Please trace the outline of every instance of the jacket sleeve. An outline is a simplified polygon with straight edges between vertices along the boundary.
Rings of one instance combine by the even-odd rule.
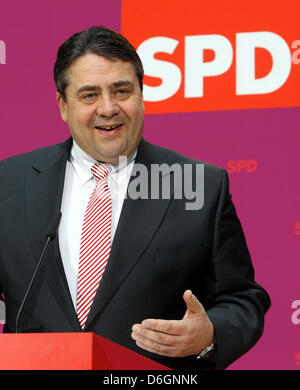
[[[209,296],[207,313],[214,326],[216,342],[215,369],[224,369],[250,349],[258,340],[262,334],[264,326],[264,316],[270,305],[270,299],[267,293],[254,279],[254,270],[241,225],[236,213],[229,191],[229,184],[227,172],[223,170],[222,182],[215,222],[214,243],[209,275],[209,291],[213,292]]]

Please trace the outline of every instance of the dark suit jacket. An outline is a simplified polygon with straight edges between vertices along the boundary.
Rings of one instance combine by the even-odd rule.
[[[268,295],[254,280],[253,268],[243,233],[228,191],[227,171],[205,163],[205,199],[203,208],[197,211],[185,210],[186,199],[125,199],[111,251],[111,255],[91,309],[84,331],[97,333],[102,336],[170,367],[200,367],[204,363],[194,357],[182,358],[167,358],[144,351],[136,346],[131,337],[131,325],[147,318],[181,319],[185,311],[185,306],[182,296],[185,289],[191,289],[204,306],[214,326],[217,341],[216,368],[223,369],[253,346],[262,334],[265,314],[270,304]],[[14,332],[17,312],[45,243],[45,234],[54,215],[60,210],[66,165],[72,143],[70,139],[63,143],[1,161],[0,167],[0,293],[4,293],[6,305],[6,322],[3,332]],[[56,238],[49,248],[24,308],[20,321],[20,329],[25,332],[80,332],[81,330],[71,299]],[[200,162],[189,159],[173,151],[153,145],[143,140],[139,145],[136,161],[150,168],[151,164],[194,164]]]

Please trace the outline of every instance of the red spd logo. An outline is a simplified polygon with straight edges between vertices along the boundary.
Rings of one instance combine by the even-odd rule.
[[[256,160],[229,160],[227,164],[227,172],[230,173],[240,173],[241,171],[250,172],[255,172],[257,169],[258,165]]]
[[[250,3],[233,0],[229,2],[200,2],[196,0],[181,2],[150,0],[141,1],[135,0],[124,0],[122,11],[122,32],[135,46],[142,60],[145,72],[144,87],[144,99],[146,103],[146,113],[182,112],[273,107],[299,106],[298,84],[300,86],[300,69],[298,65],[300,58],[299,21],[300,1],[282,2],[270,5],[258,0],[254,0]]]

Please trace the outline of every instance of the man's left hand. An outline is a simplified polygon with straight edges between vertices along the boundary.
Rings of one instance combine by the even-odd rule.
[[[137,345],[147,351],[170,357],[184,357],[198,354],[205,348],[213,342],[213,326],[199,300],[194,296],[190,290],[186,290],[183,295],[184,300],[187,308],[184,317],[180,320],[145,319],[141,324],[133,324],[131,337],[135,340]]]

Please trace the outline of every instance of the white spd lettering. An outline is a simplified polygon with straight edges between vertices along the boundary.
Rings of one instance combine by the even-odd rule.
[[[279,89],[288,79],[291,69],[292,60],[290,50],[285,40],[280,36],[272,32],[265,31],[262,32],[237,33],[235,54],[236,58],[236,95],[253,95],[270,93]],[[184,43],[185,47],[184,54],[185,69],[184,74],[184,98],[200,98],[205,97],[204,81],[206,77],[214,77],[222,75],[229,70],[233,63],[234,53],[231,43],[226,37],[217,34],[203,35],[186,36]],[[180,44],[178,40],[167,37],[154,37],[146,40],[140,44],[137,51],[144,65],[145,75],[161,79],[162,83],[158,86],[150,86],[145,84],[144,95],[145,101],[157,102],[168,99],[177,93],[183,81],[181,69],[175,64],[171,62],[155,58],[155,54],[163,52],[172,55]],[[268,74],[263,77],[255,78],[255,48],[262,48],[269,52],[272,58],[272,67]],[[212,61],[204,61],[204,50],[212,50],[215,54]]]

